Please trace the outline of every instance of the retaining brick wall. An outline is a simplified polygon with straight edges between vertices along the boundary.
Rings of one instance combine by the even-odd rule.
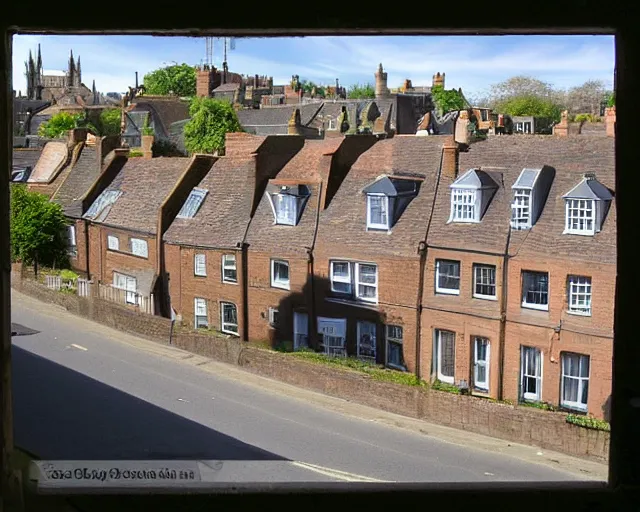
[[[604,463],[608,462],[610,433],[579,427],[566,422],[566,414],[496,403],[481,398],[465,396],[374,380],[359,372],[324,365],[298,359],[289,355],[258,348],[233,338],[216,337],[212,335],[177,331],[172,336],[173,346],[226,363],[237,365],[253,373],[307,389],[390,412],[505,440],[534,446]],[[167,344],[171,325],[169,319],[142,314],[120,305],[94,298],[88,299],[53,291],[28,278],[22,279],[20,270],[13,269],[12,274],[12,287],[39,300],[55,303],[74,313],[117,329],[137,334],[152,340]]]

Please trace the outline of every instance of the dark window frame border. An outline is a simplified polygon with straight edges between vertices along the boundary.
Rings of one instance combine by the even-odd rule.
[[[291,29],[285,17],[265,13],[255,18],[234,16],[230,5],[228,15],[220,14],[225,6],[215,6],[215,16],[205,16],[206,7],[199,7],[198,19],[225,19],[226,29],[196,29],[192,10],[172,11],[170,15],[157,8],[161,21],[153,20],[153,10],[144,16],[122,16],[119,10],[105,11],[99,16],[86,16],[83,10],[69,7],[61,21],[55,20],[46,10],[28,11],[12,4],[3,20],[2,70],[5,86],[0,93],[0,117],[11,120],[11,33],[72,34],[173,35],[178,36],[231,35],[274,36],[395,34],[400,35],[464,35],[589,34],[616,35],[616,104],[618,108],[616,123],[616,169],[623,169],[634,153],[637,104],[634,93],[640,88],[632,70],[637,68],[637,52],[631,41],[637,29],[625,16],[624,3],[608,4],[605,11],[596,4],[571,0],[561,5],[548,3],[548,9],[540,8],[522,12],[508,5],[487,4],[470,18],[455,16],[446,4],[433,4],[428,19],[421,19],[419,28],[411,11],[389,10],[382,18],[376,10],[359,10],[358,15],[319,13],[312,19],[302,13],[290,13],[304,29]],[[632,194],[640,177],[633,173],[616,173],[618,273],[623,276],[616,284],[616,297],[610,476],[608,484],[588,482],[513,484],[509,482],[473,484],[394,484],[390,486],[347,483],[321,486],[333,490],[311,497],[317,507],[335,504],[336,493],[347,507],[352,494],[356,506],[364,506],[363,500],[377,504],[381,496],[378,491],[394,490],[393,501],[397,507],[421,498],[440,501],[453,508],[467,504],[495,506],[497,501],[518,502],[520,508],[539,510],[543,506],[560,510],[602,505],[622,510],[637,505],[637,490],[640,483],[640,443],[626,443],[626,439],[637,439],[640,428],[640,385],[633,362],[640,361],[640,346],[633,343],[635,323],[632,297],[640,279],[635,273],[633,242],[639,229],[634,222]],[[8,209],[0,208],[0,334],[3,347],[1,365],[5,373],[10,373],[10,313]],[[237,486],[236,492],[269,492],[281,504],[283,498],[299,499],[303,503],[308,500],[304,495],[288,494],[284,487],[311,490],[318,487],[312,484],[279,486],[266,485]],[[156,496],[135,496],[130,502],[143,506],[173,503],[182,510],[187,503],[202,503],[204,496]],[[220,494],[210,490],[218,504],[243,503],[248,499],[264,505],[265,495]],[[1,131],[0,158],[9,163],[12,154],[11,131],[6,123]],[[0,173],[0,205],[8,205],[8,173]],[[102,504],[113,503],[114,509],[120,502],[118,496],[100,496]],[[2,435],[12,438],[11,428],[2,426]],[[447,20],[448,29],[436,28],[441,20]],[[517,27],[512,29],[479,28],[484,24],[493,27]],[[415,28],[403,29],[390,27],[413,24]],[[312,23],[329,28],[313,29]],[[552,21],[559,28],[547,28]]]

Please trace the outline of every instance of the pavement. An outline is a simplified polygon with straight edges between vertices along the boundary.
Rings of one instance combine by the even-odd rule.
[[[41,302],[12,290],[14,411],[15,444],[45,460],[173,460],[226,461],[227,479],[236,481],[383,482],[513,482],[606,481],[608,469],[606,465],[416,420],[330,397],[248,373],[239,368],[117,331],[74,315],[55,305]]]

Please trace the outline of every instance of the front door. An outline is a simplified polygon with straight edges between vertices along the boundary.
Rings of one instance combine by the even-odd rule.
[[[325,354],[332,356],[346,357],[346,319],[338,319],[334,318],[318,317],[318,333],[320,336],[320,342]]]

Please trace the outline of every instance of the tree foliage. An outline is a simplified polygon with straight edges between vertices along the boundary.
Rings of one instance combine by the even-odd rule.
[[[375,90],[374,86],[370,83],[365,84],[354,84],[350,86],[347,92],[347,98],[352,99],[375,99]]]
[[[603,82],[598,80],[589,80],[581,85],[568,90],[564,104],[567,110],[571,113],[588,113],[594,115],[599,115],[601,103],[607,99],[607,91]]]
[[[121,109],[117,108],[106,109],[101,112],[99,120],[99,134],[103,136],[110,136],[119,135],[121,132],[121,115],[122,117]]]
[[[194,67],[184,63],[179,65],[178,64],[158,69],[149,73],[144,76],[144,86],[147,94],[158,95],[164,95],[175,94],[182,97],[190,97],[195,96],[196,90],[196,71]]]
[[[454,89],[446,90],[440,85],[431,88],[432,99],[440,111],[441,115],[453,111],[458,111],[466,108],[467,104],[464,97],[460,91]]]
[[[516,97],[508,98],[497,104],[497,111],[512,116],[530,116],[550,118],[555,122],[560,122],[562,111],[562,107],[553,101],[548,99],[541,98],[534,96],[518,96]]]
[[[190,107],[190,121],[185,125],[184,130],[185,147],[189,153],[212,153],[216,151],[223,153],[226,133],[243,131],[233,107],[228,101],[205,98],[193,98]]]
[[[559,123],[565,102],[564,93],[553,88],[551,84],[535,78],[524,76],[516,76],[492,86],[487,97],[488,106],[497,112],[513,116],[525,116],[548,117]]]
[[[31,192],[23,185],[12,185],[11,192],[11,230],[10,235],[13,260],[30,264],[37,260],[40,265],[64,267],[68,261],[67,253],[66,220],[60,205],[49,201],[45,195],[35,192]]]
[[[70,130],[76,128],[81,117],[81,114],[72,114],[65,112],[59,112],[51,117],[50,119],[40,125],[38,129],[38,135],[47,138],[58,138],[63,136]]]

